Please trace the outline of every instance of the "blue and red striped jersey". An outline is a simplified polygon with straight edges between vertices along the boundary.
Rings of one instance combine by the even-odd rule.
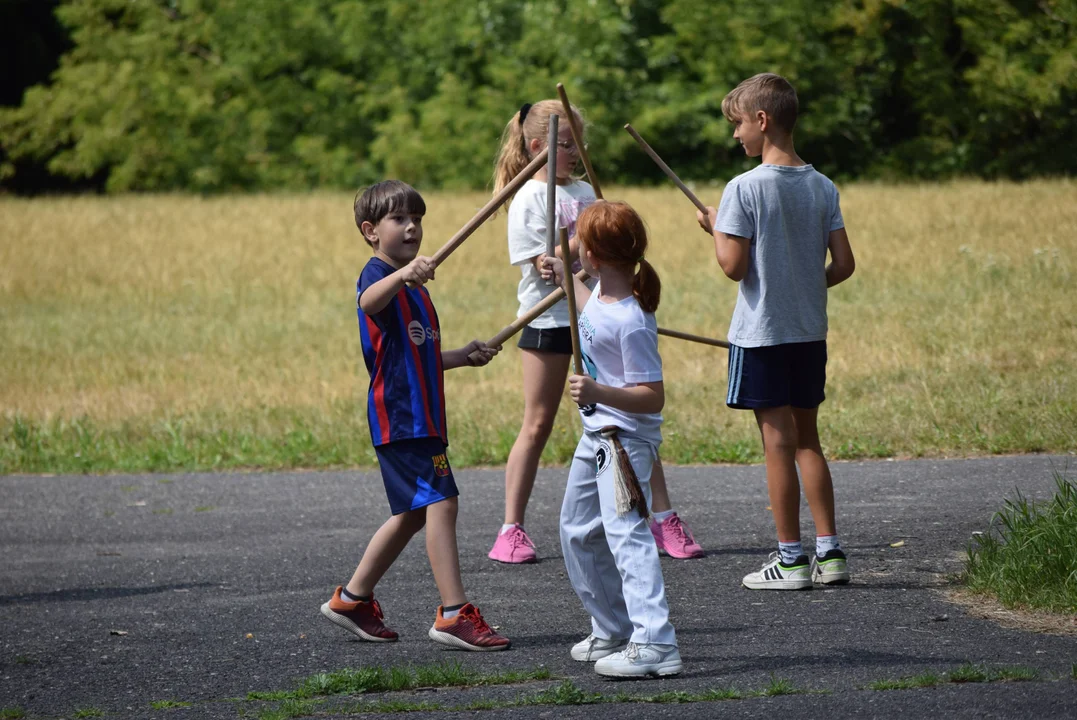
[[[356,305],[364,360],[371,378],[368,394],[368,419],[373,445],[378,446],[400,440],[438,436],[448,445],[445,412],[444,378],[438,317],[426,288],[402,288],[387,306],[375,315],[366,315],[358,305],[359,298],[366,288],[397,271],[391,265],[375,257],[368,262],[357,281]]]

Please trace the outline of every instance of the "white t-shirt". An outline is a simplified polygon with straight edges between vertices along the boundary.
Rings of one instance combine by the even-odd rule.
[[[522,186],[511,203],[508,216],[508,243],[510,263],[520,267],[522,275],[518,288],[519,307],[517,317],[521,316],[556,289],[556,285],[547,284],[533,264],[532,259],[546,252],[546,224],[547,188],[545,182],[531,179]],[[567,227],[570,240],[576,233],[576,221],[580,213],[597,199],[592,188],[587,182],[575,181],[566,185],[558,185],[556,189],[557,208],[556,213],[559,226]],[[569,326],[567,304],[563,299],[529,324],[537,330]]]
[[[645,313],[634,296],[609,304],[600,301],[597,286],[580,314],[578,321],[582,359],[587,372],[597,383],[616,388],[630,387],[643,383],[662,381],[662,362],[658,350],[657,322],[653,313]],[[615,425],[623,431],[653,444],[656,448],[661,442],[662,413],[644,414],[630,413],[602,404],[580,408],[584,430],[595,432],[608,425]]]

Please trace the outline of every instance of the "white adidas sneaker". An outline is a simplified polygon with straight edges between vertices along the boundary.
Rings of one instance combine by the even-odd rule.
[[[678,649],[675,645],[641,644],[629,642],[625,649],[602,658],[595,663],[595,673],[608,677],[633,678],[670,676],[680,674],[684,668]]]
[[[583,662],[593,662],[613,654],[625,648],[628,643],[628,639],[601,639],[592,634],[585,639],[575,644],[572,648],[570,653],[572,660]]]
[[[821,557],[816,555],[812,557],[811,577],[814,582],[829,585],[839,585],[848,584],[850,580],[850,575],[846,556],[841,549],[832,549]]]
[[[786,565],[781,562],[780,552],[773,552],[759,571],[745,575],[741,582],[746,588],[758,590],[797,590],[810,589],[813,585],[810,564],[807,555],[801,555],[790,565]]]

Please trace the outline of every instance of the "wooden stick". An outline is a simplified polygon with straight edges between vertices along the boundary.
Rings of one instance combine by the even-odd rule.
[[[538,154],[528,165],[493,198],[445,244],[431,258],[435,266],[439,265],[480,226],[500,208],[518,189],[522,185],[547,163],[547,156]]]
[[[557,239],[556,189],[557,185],[557,156],[559,136],[558,131],[558,115],[552,113],[549,118],[549,125],[546,172],[547,178],[547,199],[546,226],[547,256],[554,257]],[[551,278],[546,284],[556,285]]]
[[[554,305],[564,297],[565,293],[563,288],[558,288],[524,314],[505,327],[491,338],[486,344],[491,347],[499,347],[518,333],[527,325]],[[656,333],[669,337],[719,347],[728,348],[729,344],[725,340],[714,339],[659,327]],[[574,276],[582,282],[586,282],[590,278],[586,272],[582,270]]]
[[[581,356],[580,342],[577,311],[574,287],[575,280],[570,272],[564,272],[564,290],[567,300],[569,316],[569,323],[575,373],[579,375],[585,374]],[[560,244],[563,258],[571,258],[567,228],[561,227],[560,232]]]
[[[597,199],[602,200],[603,196],[596,176],[593,169],[588,152],[584,143],[582,129],[577,126],[575,115],[572,110],[567,94],[562,83],[557,83],[557,90],[564,110],[568,118],[572,136],[584,165],[587,176]]]
[[[717,347],[728,348],[729,344],[727,341],[705,337],[659,327],[656,332],[660,335],[703,344]]]
[[[626,124],[624,128],[636,141],[641,147],[651,158],[679,188],[696,207],[697,209],[706,214],[706,207],[698,198],[679,178],[674,172],[636,131],[630,124]]]

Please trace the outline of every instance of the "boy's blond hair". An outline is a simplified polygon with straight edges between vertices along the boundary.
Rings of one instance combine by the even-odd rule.
[[[722,112],[731,123],[760,110],[764,111],[771,122],[775,123],[782,131],[791,134],[795,126],[798,112],[798,101],[795,89],[784,77],[773,73],[761,73],[743,81],[724,98],[721,105]]]

